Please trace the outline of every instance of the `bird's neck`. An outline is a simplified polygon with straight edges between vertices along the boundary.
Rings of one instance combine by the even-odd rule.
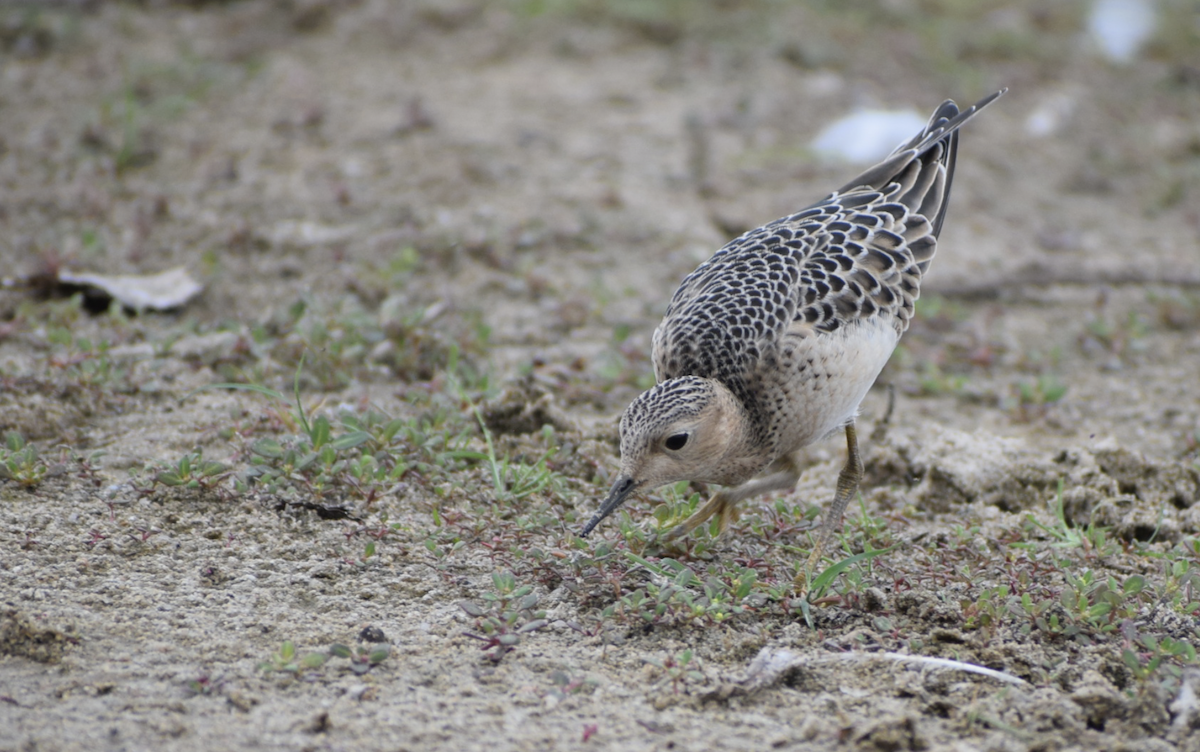
[[[725,452],[719,464],[722,473],[728,480],[713,480],[726,485],[740,483],[756,475],[773,460],[773,452],[763,451],[769,446],[763,424],[758,415],[757,404],[743,396],[748,390],[738,389],[738,385],[715,382],[714,387],[720,418],[719,429],[726,436]]]
[[[741,378],[723,382],[717,381],[717,391],[729,411],[737,414],[741,417],[740,424],[747,442],[761,447],[769,442],[769,420],[758,396],[762,391]]]

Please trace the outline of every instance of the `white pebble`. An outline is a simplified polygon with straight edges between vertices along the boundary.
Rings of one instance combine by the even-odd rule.
[[[913,111],[861,110],[836,121],[822,130],[812,142],[811,148],[818,153],[854,163],[874,163],[888,155],[893,149],[924,128],[927,120]]]
[[[1132,61],[1145,43],[1154,34],[1157,24],[1157,11],[1153,0],[1094,0],[1088,22],[1089,33],[1106,57],[1117,63],[1127,63]]]

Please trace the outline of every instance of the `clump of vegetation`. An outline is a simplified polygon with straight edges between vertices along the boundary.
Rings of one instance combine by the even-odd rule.
[[[1179,331],[1186,331],[1200,327],[1200,296],[1181,293],[1177,293],[1173,295],[1150,295],[1150,302],[1155,306],[1158,323],[1169,329]]]
[[[486,376],[477,364],[485,353],[490,331],[477,313],[452,310],[441,304],[414,306],[401,296],[386,299],[376,311],[368,311],[354,296],[329,304],[307,299],[296,301],[285,313],[253,329],[255,345],[283,369],[299,369],[303,362],[303,382],[327,392],[343,389],[354,380],[368,381],[381,376],[412,384],[448,378],[473,386],[485,386]],[[261,383],[268,374],[252,374],[249,381]]]
[[[347,659],[351,670],[354,674],[364,674],[385,661],[390,656],[390,650],[386,644],[371,646],[360,646],[355,649],[339,643],[332,645],[327,652],[315,651],[301,654],[291,640],[285,640],[274,654],[258,665],[258,669],[266,674],[277,673],[297,675],[305,671],[314,671],[321,668],[333,657]],[[199,689],[204,690],[206,685],[200,684]]]
[[[268,674],[276,672],[296,675],[305,670],[312,670],[320,668],[328,659],[328,654],[317,652],[310,652],[302,655],[297,651],[294,643],[290,640],[284,640],[277,651],[266,660],[257,665],[259,670]]]
[[[1122,658],[1138,681],[1160,680],[1176,684],[1183,666],[1195,664],[1195,649],[1190,641],[1168,635],[1142,635],[1134,624],[1148,625],[1147,614],[1166,608],[1194,619],[1200,612],[1200,567],[1196,564],[1200,543],[1188,540],[1165,553],[1151,554],[1164,560],[1161,580],[1134,573],[1122,578],[1103,574],[1090,566],[1119,554],[1121,549],[1100,526],[1070,527],[1062,510],[1062,486],[1061,482],[1049,525],[1029,515],[1007,543],[1009,550],[1025,554],[1006,556],[1002,571],[991,577],[982,577],[983,570],[996,567],[990,561],[973,571],[958,567],[963,577],[1003,581],[977,588],[975,597],[960,601],[965,627],[994,635],[1006,627],[1027,638],[1036,634],[1088,644],[1112,643],[1120,647]],[[1193,636],[1200,640],[1200,627]],[[1037,538],[1048,538],[1048,545]]]
[[[204,459],[202,450],[197,449],[183,455],[179,460],[166,466],[152,465],[148,469],[153,484],[169,487],[180,487],[192,489],[209,489],[229,475],[228,467],[222,463]]]
[[[292,401],[276,390],[257,384],[223,383],[211,388],[245,390],[262,394],[279,403],[293,405],[290,410],[276,413],[284,427],[294,431],[290,435],[261,437],[245,444],[244,454],[249,466],[235,475],[234,492],[242,495],[252,489],[286,498],[303,494],[307,499],[352,498],[369,505],[405,478],[416,477],[427,483],[489,457],[471,447],[472,433],[464,415],[454,416],[449,410],[439,407],[420,416],[405,419],[391,418],[371,410],[358,415],[344,410],[335,418],[322,414],[313,416],[303,403],[300,385],[303,359],[296,370]],[[215,476],[225,472],[213,464],[204,466]],[[491,455],[493,468],[501,464]]]
[[[4,448],[0,448],[0,478],[11,480],[27,487],[38,485],[47,475],[48,465],[41,456],[35,444],[29,443],[17,432],[9,432],[5,438]]]
[[[566,488],[565,478],[547,467],[559,450],[553,445],[553,427],[546,425],[543,431],[543,439],[552,446],[533,464],[497,457],[491,433],[476,406],[474,413],[481,429],[487,450],[485,455],[490,471],[496,503],[510,503],[547,490],[561,494]]]
[[[626,551],[626,559],[655,575],[655,581],[624,596],[616,603],[603,611],[603,616],[629,615],[649,624],[685,624],[695,621],[706,624],[719,624],[735,616],[757,609],[765,600],[760,593],[754,598],[757,581],[757,570],[747,567],[708,576],[702,579],[688,566],[674,559],[664,558],[652,561]]]
[[[1149,330],[1148,324],[1137,311],[1129,311],[1124,318],[1115,319],[1101,310],[1086,322],[1084,333],[1079,336],[1080,347],[1086,353],[1099,352],[1120,358],[1126,358],[1144,348],[1145,339]]]
[[[351,648],[342,644],[335,644],[330,647],[330,655],[349,660],[351,670],[356,674],[364,674],[383,662],[391,654],[388,645],[362,646]]]
[[[699,661],[694,659],[693,649],[686,649],[676,654],[669,654],[662,659],[648,658],[647,661],[661,670],[671,682],[673,694],[677,694],[689,684],[703,682],[705,678],[703,672],[697,668]]]
[[[1007,403],[1010,411],[1017,420],[1026,422],[1045,416],[1050,407],[1064,399],[1069,387],[1052,374],[1041,374],[1033,381],[1018,381],[1013,388],[1015,395],[1001,403]]]
[[[482,606],[470,601],[462,601],[459,605],[467,614],[476,619],[477,632],[464,632],[465,636],[480,641],[482,650],[486,651],[488,660],[497,663],[520,643],[522,635],[540,630],[548,624],[544,611],[536,610],[539,598],[530,584],[518,586],[516,578],[511,572],[499,572],[492,575],[495,592],[485,593],[483,599],[487,605]]]
[[[928,396],[957,395],[964,393],[970,378],[964,374],[948,373],[935,361],[925,361],[919,381],[921,394]]]

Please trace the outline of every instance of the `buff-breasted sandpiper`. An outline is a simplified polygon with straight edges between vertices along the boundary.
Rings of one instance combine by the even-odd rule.
[[[937,108],[926,127],[885,159],[811,207],[746,233],[726,245],[682,281],[653,337],[653,362],[658,384],[631,402],[620,422],[621,471],[606,499],[581,533],[587,535],[633,493],[684,480],[726,485],[667,537],[685,535],[717,514],[721,532],[733,521],[737,503],[752,496],[793,487],[800,476],[798,450],[843,428],[849,453],[803,575],[812,572],[863,476],[854,424],[859,407],[908,326],[946,214],[960,127],[1005,92],[1001,89],[963,112],[949,99]]]

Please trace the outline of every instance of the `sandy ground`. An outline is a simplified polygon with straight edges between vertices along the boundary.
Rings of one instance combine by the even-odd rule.
[[[22,476],[20,444],[9,442],[0,490],[0,749],[529,749],[1200,750],[1200,675],[1188,646],[1200,643],[1200,23],[1187,2],[1165,2],[1162,29],[1135,63],[1107,64],[1083,36],[1085,4],[898,2],[832,4],[266,0],[241,2],[0,4],[0,270],[13,283],[0,291],[0,432],[19,434],[40,452]],[[636,501],[584,543],[571,533],[594,509],[616,465],[615,416],[650,379],[649,336],[678,280],[732,235],[815,201],[856,169],[816,159],[806,147],[821,127],[861,106],[931,109],[947,96],[969,102],[1004,85],[1011,92],[964,131],[950,213],[914,325],[881,378],[897,397],[889,427],[863,442],[868,476],[847,526],[847,549],[896,548],[850,568],[806,616],[785,587],[808,546],[808,523],[831,494],[844,449],[836,440],[814,447],[796,492],[753,503],[731,532],[675,551],[654,543],[655,515],[681,500],[672,489]],[[253,383],[299,395],[307,417],[361,416],[373,410],[415,427],[378,453],[410,463],[371,494],[317,481],[304,468],[248,479],[283,462],[263,440],[294,446],[303,423],[294,406],[250,391],[194,390],[219,382]],[[205,293],[177,313],[93,312],[28,282],[64,266],[114,274],[152,272],[183,265],[205,283]],[[389,649],[364,673],[337,656],[318,666],[289,666],[285,640],[303,656],[341,644]],[[547,484],[522,492],[515,474],[496,484],[486,439],[498,458],[553,473]],[[222,465],[190,487],[166,483],[168,469],[195,452]],[[884,415],[888,392],[877,387],[863,405],[864,438]],[[947,658],[1003,672],[999,678],[895,657]],[[639,616],[633,595],[666,598],[660,615]]]

